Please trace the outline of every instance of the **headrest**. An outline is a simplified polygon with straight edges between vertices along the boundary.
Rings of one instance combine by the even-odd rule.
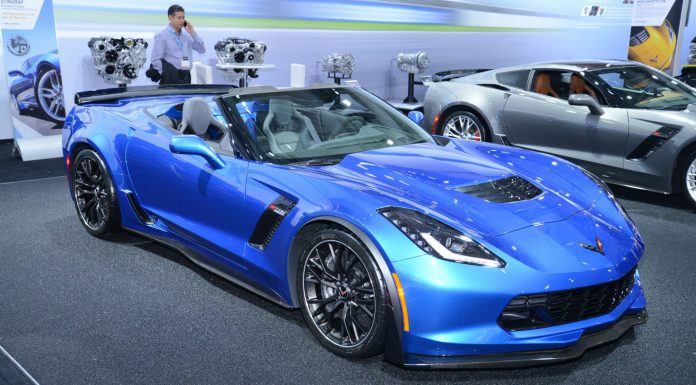
[[[545,73],[538,73],[535,79],[535,83],[534,87],[536,92],[545,93],[551,88],[550,79],[549,75]]]
[[[585,90],[586,84],[584,80],[580,76],[576,75],[572,75],[570,81],[570,92],[573,93],[583,93]]]
[[[294,112],[294,108],[293,103],[287,100],[281,99],[271,99],[269,105],[269,115],[270,113],[274,114],[274,118],[280,126],[284,126],[288,125],[292,117]]]
[[[184,103],[182,115],[182,119],[179,132],[187,128],[191,129],[195,135],[202,135],[206,133],[211,123],[212,115],[208,104],[205,99],[198,97],[194,97],[189,99]]]

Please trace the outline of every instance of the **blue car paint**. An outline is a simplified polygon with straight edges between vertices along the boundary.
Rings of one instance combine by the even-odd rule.
[[[45,68],[50,68],[57,69],[60,73],[60,68],[57,50],[55,50],[26,59],[20,69],[21,75],[16,77],[9,82],[10,93],[13,99],[16,100],[17,106],[21,113],[38,108],[38,102],[33,93],[25,99],[19,99],[19,96],[24,92],[35,87],[35,84],[40,71]]]
[[[583,334],[612,324],[623,315],[637,313],[646,307],[638,272],[632,292],[609,314],[567,324],[517,332],[506,331],[496,324],[502,310],[513,297],[582,287],[614,281],[634,269],[645,248],[637,229],[603,190],[570,163],[551,156],[493,144],[452,141],[444,147],[428,143],[388,148],[349,155],[336,166],[317,167],[276,165],[221,155],[226,167],[215,171],[201,156],[170,153],[169,146],[174,133],[162,127],[143,111],[155,105],[183,103],[182,96],[121,100],[115,104],[76,106],[68,117],[63,134],[64,156],[74,155],[77,146],[90,145],[102,156],[116,185],[120,202],[127,202],[127,192],[134,192],[139,203],[156,219],[152,225],[144,224],[127,204],[121,204],[122,226],[152,237],[174,241],[205,256],[209,267],[237,278],[291,308],[299,305],[293,286],[296,274],[289,253],[294,238],[304,225],[318,219],[330,219],[348,224],[373,245],[389,271],[398,274],[402,283],[412,330],[401,334],[403,352],[434,356],[458,356],[549,349],[574,345]],[[419,210],[472,236],[508,263],[504,268],[490,268],[454,263],[427,255],[376,210],[391,205]],[[544,190],[543,195],[528,201],[494,204],[452,190],[457,186],[493,180],[514,174],[525,178]],[[281,193],[298,202],[281,224],[267,248],[263,251],[247,244],[262,212]],[[581,248],[577,242],[594,243],[597,235],[605,244],[606,256]],[[394,290],[391,277],[385,276],[389,289]]]

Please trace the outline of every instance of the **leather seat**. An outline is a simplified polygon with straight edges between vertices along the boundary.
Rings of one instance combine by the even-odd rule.
[[[546,73],[537,73],[534,80],[534,92],[545,95],[552,96],[558,98],[559,94],[551,87],[551,83],[549,75]]]
[[[181,134],[193,134],[198,136],[207,141],[209,145],[215,149],[232,150],[231,144],[228,138],[228,128],[213,116],[207,101],[201,97],[193,97],[185,101],[182,111],[182,119],[177,129]],[[207,133],[211,125],[220,131],[220,138],[215,142],[211,141],[210,135]]]
[[[276,154],[304,149],[321,141],[314,126],[309,118],[299,113],[295,108],[293,103],[287,100],[281,99],[271,99],[269,103],[269,113],[264,121],[263,128],[264,133],[267,137],[269,146],[272,152]]]
[[[586,94],[592,96],[596,101],[597,99],[595,92],[588,86],[583,78],[577,74],[572,74],[570,81],[570,88],[569,92],[571,95],[576,94]]]

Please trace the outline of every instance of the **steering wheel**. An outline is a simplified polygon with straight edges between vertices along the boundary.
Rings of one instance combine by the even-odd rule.
[[[359,132],[360,128],[364,126],[366,122],[362,117],[356,116],[350,116],[344,120],[342,124],[334,128],[329,135],[329,139],[333,139],[346,136],[353,135]]]

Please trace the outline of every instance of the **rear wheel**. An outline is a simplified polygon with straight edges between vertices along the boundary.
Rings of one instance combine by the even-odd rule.
[[[473,113],[468,111],[461,110],[450,113],[443,121],[439,130],[442,136],[473,141],[483,141],[490,142],[491,139],[488,130],[478,117]]]
[[[106,236],[120,229],[120,215],[118,202],[114,186],[105,164],[96,152],[90,149],[84,149],[78,153],[73,164],[71,176],[73,195],[76,209],[81,222],[89,233],[98,237]]]
[[[681,172],[682,190],[684,195],[689,202],[692,206],[696,207],[696,149],[687,157]]]
[[[324,228],[311,237],[302,251],[298,273],[298,295],[305,320],[312,333],[323,346],[337,355],[350,358],[366,357],[382,352],[384,347],[386,307],[386,290],[383,277],[366,247],[351,234],[340,229]]]

